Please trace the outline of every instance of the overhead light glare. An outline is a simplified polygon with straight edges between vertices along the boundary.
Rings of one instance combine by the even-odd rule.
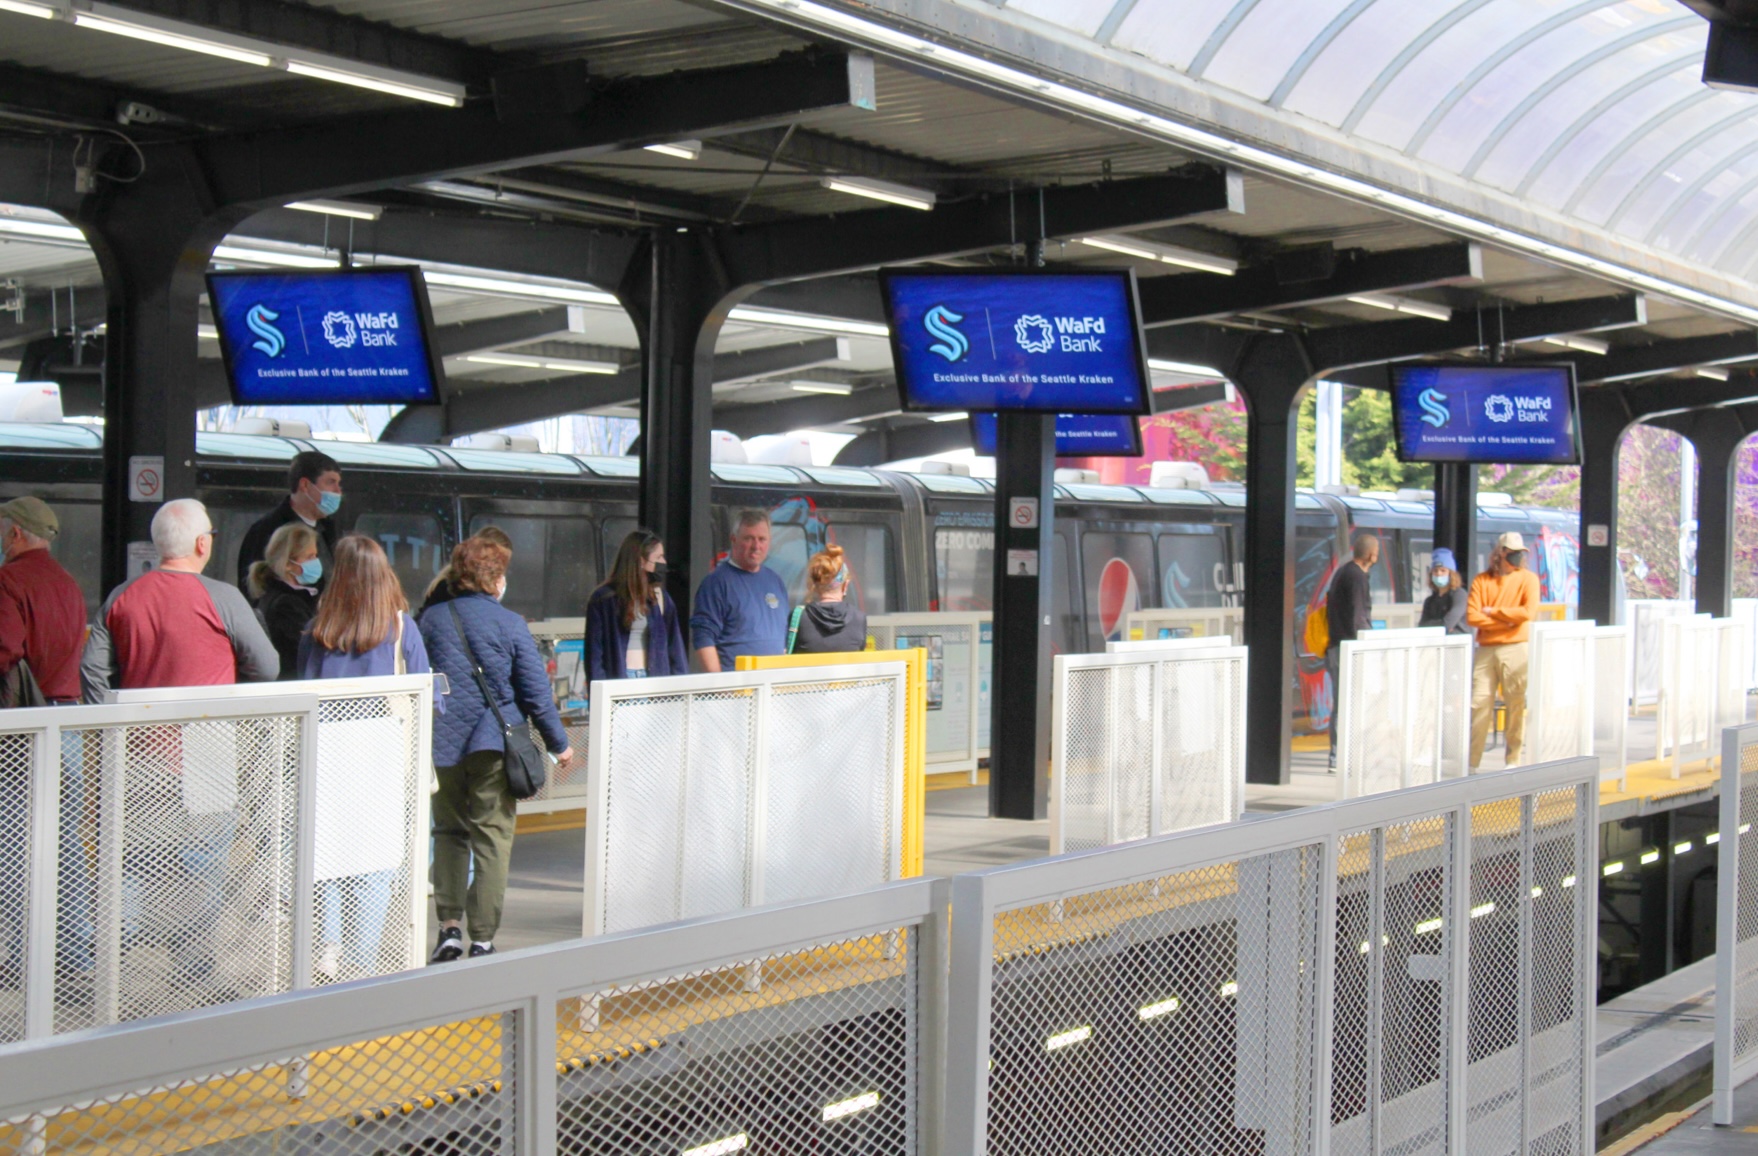
[[[431,286],[564,303],[603,305],[618,305],[617,299],[612,295],[599,290],[516,281],[500,278],[423,270],[424,279]]]
[[[692,161],[699,159],[702,149],[702,142],[698,140],[686,140],[674,142],[661,143],[644,146],[645,150],[680,159]]]
[[[1721,836],[1719,832],[1711,832],[1704,839],[1706,845],[1715,845],[1720,842]]]
[[[1568,875],[1562,881],[1562,885],[1565,889],[1572,888],[1577,884],[1577,878],[1573,875]]]
[[[270,67],[274,63],[272,57],[266,53],[205,38],[180,33],[142,23],[115,19],[83,11],[74,11],[72,20],[76,26],[126,37],[164,46],[221,58],[259,67]]]
[[[1444,925],[1442,918],[1435,918],[1417,924],[1414,929],[1414,934],[1421,935],[1432,933],[1441,930]]]
[[[216,326],[209,324],[198,324],[197,329],[197,333],[198,339],[205,340],[218,340],[219,334]]]
[[[292,202],[286,205],[287,209],[360,220],[377,221],[382,215],[384,210],[382,206],[358,202],[318,199]]]
[[[879,1106],[880,1096],[877,1091],[870,1091],[860,1095],[824,1106],[822,1113],[822,1121],[828,1122],[846,1117]]]
[[[1138,1018],[1142,1021],[1147,1021],[1163,1017],[1179,1010],[1181,1002],[1176,996],[1138,1007]]]
[[[434,82],[434,88],[410,82],[296,60],[289,60],[286,67],[290,73],[454,108],[463,105],[464,87],[457,85],[439,86],[441,82]]]
[[[58,15],[57,10],[49,5],[31,3],[26,0],[0,0],[0,11],[4,11],[29,16],[52,19]]]
[[[1191,376],[1206,377],[1219,379],[1225,376],[1212,367],[1172,360],[1160,359],[1149,359],[1148,364],[1151,371],[1182,374]]]
[[[1699,366],[1694,369],[1695,376],[1724,382],[1729,380],[1731,375],[1728,369],[1717,366]]]
[[[830,190],[924,211],[934,209],[938,195],[932,191],[875,179],[855,177],[826,177],[821,179],[822,186]]]
[[[1530,892],[1531,898],[1536,899],[1541,898],[1544,892],[1542,887],[1538,886],[1532,887]]]
[[[1078,244],[1131,256],[1139,259],[1164,263],[1227,276],[1235,275],[1240,263],[1233,259],[1186,248],[1124,236],[1091,236],[1077,239]]]
[[[1621,861],[1613,861],[1602,865],[1602,876],[1607,877],[1611,877],[1624,871],[1626,865]]]
[[[1751,828],[1750,822],[1740,825],[1737,829],[1737,834],[1742,835],[1748,834]]]
[[[1650,850],[1642,853],[1639,858],[1640,865],[1650,865],[1658,862],[1661,858],[1661,853],[1657,850]]]
[[[1473,919],[1481,918],[1494,913],[1496,909],[1495,902],[1486,902],[1470,909],[1469,916]]]
[[[968,413],[964,411],[953,411],[951,412],[928,415],[928,420],[935,423],[946,423],[964,420],[968,418]]]
[[[1603,356],[1609,352],[1610,343],[1600,339],[1577,335],[1563,335],[1540,339],[1542,343]]]
[[[1045,1042],[1045,1051],[1053,1051],[1068,1047],[1090,1039],[1093,1034],[1093,1028],[1089,1025],[1085,1025],[1048,1037]]]
[[[1348,302],[1438,321],[1451,321],[1452,313],[1450,308],[1406,297],[1383,294],[1364,294],[1347,297]]]
[[[78,228],[68,225],[63,225],[40,221],[19,220],[0,216],[0,234],[58,240],[85,242],[85,236]]]
[[[828,382],[795,381],[791,383],[790,388],[796,392],[845,396],[852,394],[853,388],[852,384]]]
[[[1688,840],[1683,842],[1677,843],[1673,846],[1673,852],[1675,856],[1680,856],[1691,852],[1694,848],[1694,844]]]
[[[726,1137],[695,1147],[683,1150],[679,1156],[727,1156],[731,1153],[744,1150],[748,1147],[749,1141],[748,1134],[740,1133],[735,1135]]]
[[[213,260],[220,261],[293,268],[336,268],[339,264],[335,258],[272,250],[262,250],[220,245],[213,250]]]
[[[1239,984],[1235,981],[1229,981],[1220,986],[1217,993],[1223,998],[1231,997],[1237,995],[1239,991]]]
[[[728,313],[728,320],[741,323],[870,337],[888,337],[890,331],[886,325],[846,319],[752,306],[739,306]]]
[[[614,362],[573,359],[561,359],[506,353],[469,354],[464,360],[474,363],[517,368],[553,370],[568,373],[613,374],[620,372],[621,366]]]

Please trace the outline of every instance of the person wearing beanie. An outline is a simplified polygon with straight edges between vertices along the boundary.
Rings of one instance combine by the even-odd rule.
[[[1477,645],[1473,666],[1470,768],[1474,773],[1479,767],[1494,715],[1498,689],[1506,710],[1506,767],[1518,766],[1522,752],[1528,667],[1528,634],[1540,601],[1538,577],[1526,568],[1527,552],[1521,533],[1510,530],[1499,537],[1486,570],[1472,581],[1467,601],[1466,623],[1476,631]]]
[[[1418,627],[1441,627],[1451,634],[1470,634],[1470,628],[1466,623],[1467,597],[1453,552],[1443,546],[1433,552],[1428,573],[1430,589],[1422,605]]]

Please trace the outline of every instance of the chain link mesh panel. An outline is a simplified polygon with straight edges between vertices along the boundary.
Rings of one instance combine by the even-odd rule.
[[[1593,754],[1597,675],[1595,625],[1591,622],[1533,623],[1529,635],[1529,668],[1524,756],[1531,763]]]
[[[914,929],[901,929],[762,957],[735,965],[589,993],[558,1004],[557,1057],[558,1150],[614,1156],[676,1156],[680,1153],[909,1153],[917,1150],[922,1123],[916,945]]]
[[[1741,747],[1740,772],[1742,780],[1738,813],[1739,821],[1732,835],[1724,833],[1724,839],[1736,839],[1739,854],[1738,899],[1731,946],[1737,960],[1734,987],[1735,1026],[1734,1047],[1736,1061],[1743,1063],[1758,1059],[1758,742]]]
[[[987,1150],[994,1154],[1130,1152],[1226,1154],[1309,1153],[1314,1091],[1313,1049],[1318,1013],[1312,961],[1319,942],[1322,849],[1314,844],[999,912],[994,921]]]
[[[1724,731],[1718,859],[1716,1043],[1714,1061],[1714,1122],[1725,1126],[1734,1123],[1734,1089],[1758,1070],[1758,726],[1745,725]]]
[[[1616,777],[1622,788],[1627,760],[1627,735],[1630,694],[1628,678],[1629,633],[1627,628],[1600,626],[1594,629],[1594,648],[1592,662],[1594,693],[1593,719],[1594,723],[1593,752],[1600,762],[1602,779]]]
[[[24,1039],[27,1029],[26,989],[31,974],[28,956],[34,860],[38,853],[33,811],[36,801],[38,749],[44,739],[40,733],[0,734],[0,1044]]]
[[[517,1142],[515,1016],[507,1013],[349,1043],[306,1055],[288,1056],[240,1070],[213,1072],[0,1123],[0,1150],[23,1153],[223,1151],[244,1152],[322,1152],[345,1156],[372,1156],[392,1152],[441,1152],[472,1156],[514,1152]]]
[[[1466,757],[1463,741],[1469,703],[1469,642],[1464,637],[1414,632],[1399,639],[1383,637],[1344,642],[1340,649],[1339,693],[1334,725],[1338,727],[1337,765],[1342,797],[1366,795],[1432,782],[1463,773]]]
[[[1714,623],[1715,646],[1712,737],[1719,734],[1723,728],[1737,725],[1745,720],[1747,703],[1746,670],[1748,661],[1746,632],[1743,624],[1731,619],[1716,619]]]

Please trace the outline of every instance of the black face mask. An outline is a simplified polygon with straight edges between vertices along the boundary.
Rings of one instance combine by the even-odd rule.
[[[654,583],[663,583],[668,574],[668,565],[664,562],[657,562],[650,574],[650,580]]]

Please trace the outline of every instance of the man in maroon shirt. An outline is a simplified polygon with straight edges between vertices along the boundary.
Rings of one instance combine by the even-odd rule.
[[[85,605],[75,579],[51,556],[50,543],[59,535],[58,517],[44,501],[27,495],[0,505],[0,546],[5,564],[0,567],[0,678],[8,674],[23,660],[50,702],[76,702],[80,696],[79,660],[85,637]]]

